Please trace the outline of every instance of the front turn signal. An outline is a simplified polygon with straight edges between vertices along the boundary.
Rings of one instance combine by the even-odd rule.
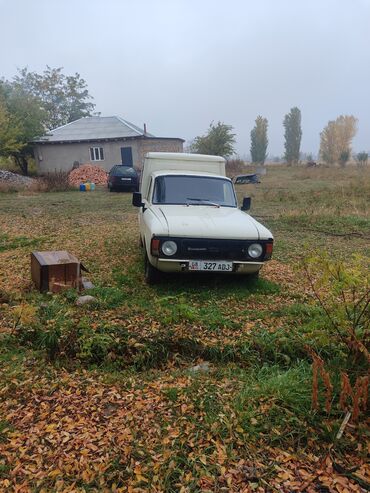
[[[160,244],[160,240],[158,239],[152,239],[151,242],[151,254],[154,256],[158,257],[159,255]]]
[[[271,258],[272,257],[273,247],[273,242],[269,243],[266,243],[265,252],[265,260],[267,260]]]

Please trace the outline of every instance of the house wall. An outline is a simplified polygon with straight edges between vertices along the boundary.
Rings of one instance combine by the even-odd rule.
[[[45,144],[39,144],[34,147],[35,158],[39,174],[62,170],[67,171],[71,170],[75,161],[77,161],[81,164],[91,163],[99,166],[108,171],[110,170],[113,165],[121,163],[121,147],[132,147],[133,163],[134,167],[138,169],[142,168],[144,157],[147,152],[154,151],[183,152],[183,142],[179,139],[174,139],[160,140],[147,138],[143,139],[138,139],[130,139],[117,141],[101,142],[75,143]],[[104,160],[100,161],[91,161],[90,156],[90,147],[103,147],[104,153]]]
[[[73,164],[76,160],[81,164],[91,163],[99,166],[108,171],[110,170],[113,165],[121,163],[121,147],[132,147],[133,158],[134,166],[138,159],[138,150],[137,141],[132,140],[128,141],[95,142],[81,143],[44,144],[35,146],[35,158],[39,174],[62,170],[69,171],[73,168]],[[104,160],[100,161],[91,161],[90,156],[90,147],[103,147],[104,153]]]
[[[168,139],[164,140],[156,139],[145,138],[145,139],[138,141],[138,168],[142,170],[145,154],[148,152],[183,152],[183,143],[181,139]]]

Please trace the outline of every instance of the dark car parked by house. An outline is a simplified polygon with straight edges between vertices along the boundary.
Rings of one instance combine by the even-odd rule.
[[[111,192],[114,191],[138,191],[139,187],[139,176],[137,172],[133,167],[124,165],[114,165],[108,175],[108,188]]]

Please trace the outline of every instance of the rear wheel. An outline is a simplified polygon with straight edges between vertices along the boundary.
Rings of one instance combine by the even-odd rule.
[[[147,284],[152,285],[158,283],[160,279],[160,272],[156,268],[152,266],[148,258],[147,254],[145,254],[145,280]]]

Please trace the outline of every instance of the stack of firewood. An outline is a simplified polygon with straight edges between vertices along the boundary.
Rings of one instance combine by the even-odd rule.
[[[94,183],[98,185],[107,185],[107,172],[100,167],[95,165],[88,164],[84,164],[79,166],[78,168],[72,170],[69,175],[69,181],[71,185],[77,186],[82,183],[89,182]]]

